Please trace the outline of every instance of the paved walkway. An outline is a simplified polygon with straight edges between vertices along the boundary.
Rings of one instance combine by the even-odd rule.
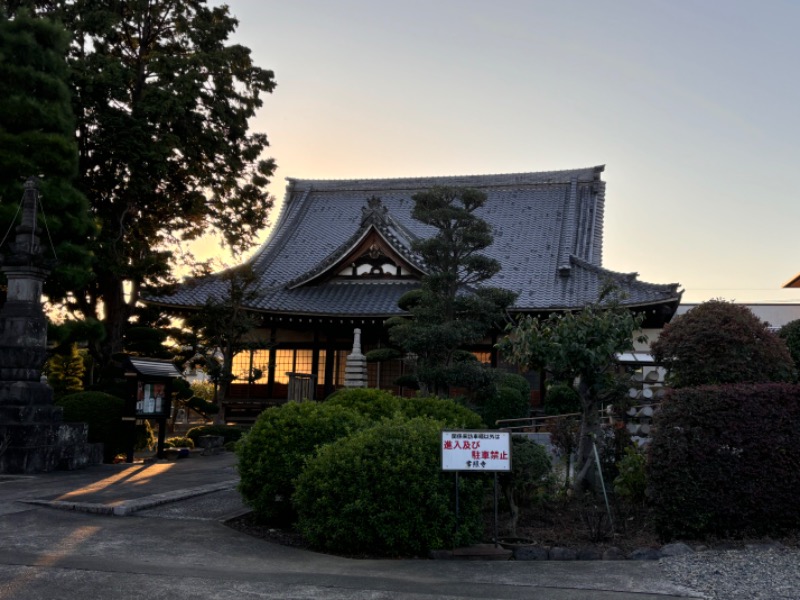
[[[657,562],[609,561],[575,562],[508,562],[408,560],[354,560],[278,546],[225,527],[222,521],[245,510],[235,489],[237,478],[233,453],[144,465],[105,465],[72,472],[58,472],[25,477],[0,475],[0,600],[63,600],[187,598],[208,599],[244,598],[417,599],[444,598],[594,600],[667,600],[693,595],[665,581]]]

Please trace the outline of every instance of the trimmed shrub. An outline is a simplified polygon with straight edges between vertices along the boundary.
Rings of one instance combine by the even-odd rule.
[[[394,417],[321,448],[297,479],[294,503],[299,515],[299,529],[316,548],[347,554],[376,553],[391,556],[420,556],[432,550],[476,542],[482,529],[483,478],[479,475],[460,478],[460,507],[461,521],[456,539],[455,504],[455,477],[440,470],[440,423],[429,419]]]
[[[544,411],[546,415],[559,415],[575,413],[581,413],[582,409],[579,395],[570,385],[563,383],[555,383],[547,387],[544,403]]]
[[[64,418],[65,422],[86,422],[88,426],[88,442],[93,443],[104,443],[103,460],[108,463],[113,462],[116,455],[126,451],[125,431],[122,420],[124,405],[124,399],[101,392],[86,391],[67,395],[57,401],[56,405],[63,407]]]
[[[625,455],[617,464],[618,475],[613,482],[613,488],[616,496],[632,504],[641,505],[645,504],[647,483],[646,470],[647,461],[643,452],[635,446],[629,446],[624,449]]]
[[[800,527],[800,512],[792,509],[800,494],[800,386],[785,384],[739,385],[671,390],[654,420],[655,434],[651,443],[648,467],[649,495],[653,504],[657,531],[664,539],[776,534]]]
[[[779,337],[784,340],[787,346],[794,363],[796,375],[800,373],[800,319],[788,323],[781,328],[778,333]]]
[[[237,426],[223,425],[203,425],[191,429],[187,432],[186,436],[190,438],[197,447],[200,437],[207,435],[224,437],[224,443],[235,442],[239,440],[245,432]]]
[[[703,303],[675,319],[664,327],[659,337],[650,347],[656,362],[667,368],[667,382],[673,387],[688,387],[737,383],[757,383],[790,381],[794,380],[794,363],[784,340],[768,329],[768,325],[753,314],[747,307],[720,300],[713,300]]]
[[[400,414],[409,418],[425,417],[440,421],[444,426],[456,428],[481,428],[485,426],[480,416],[474,411],[451,399],[432,396],[422,396],[407,398],[397,396],[388,391],[369,388],[341,389],[330,396],[324,403],[349,408],[366,417],[369,421],[374,422]]]
[[[451,399],[432,397],[401,398],[400,412],[408,418],[423,417],[438,421],[445,427],[463,429],[482,429],[485,425],[479,414]]]
[[[370,388],[343,388],[328,396],[324,403],[354,410],[371,421],[377,421],[384,417],[390,417],[400,410],[401,398],[385,390]]]
[[[157,444],[157,436],[149,420],[143,420],[142,423],[137,423],[135,426],[134,441],[134,451],[149,451],[155,448]]]
[[[177,436],[166,439],[164,443],[165,448],[188,448],[192,449],[196,447],[192,439],[188,437],[183,437]]]
[[[517,389],[509,387],[499,387],[495,392],[485,400],[482,407],[483,419],[490,428],[498,428],[496,421],[502,419],[515,419],[528,417],[530,413],[530,409],[529,396],[523,396]]]
[[[540,505],[553,489],[555,481],[552,472],[552,464],[549,454],[544,447],[523,435],[511,435],[512,459],[512,470],[508,473],[500,474],[498,479],[502,490],[510,509],[510,517],[509,528],[511,536],[516,537],[516,530],[520,506]]]
[[[306,460],[322,445],[336,440],[365,425],[367,421],[354,410],[334,403],[319,403],[306,401],[289,403],[265,410],[248,433],[236,447],[240,477],[239,489],[244,500],[262,520],[274,518],[292,518],[290,501],[294,491],[294,480],[302,471]]]
[[[530,398],[531,388],[529,382],[521,375],[514,373],[502,373],[499,378],[499,387],[506,387],[518,390],[520,393],[526,400]]]

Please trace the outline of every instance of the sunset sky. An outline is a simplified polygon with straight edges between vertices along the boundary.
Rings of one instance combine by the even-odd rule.
[[[568,169],[605,164],[606,196],[604,266],[615,271],[637,271],[645,282],[682,284],[686,303],[717,297],[744,302],[800,302],[800,291],[779,288],[800,270],[798,182],[794,178],[800,157],[800,34],[800,3],[776,0],[585,0],[397,0],[231,0],[228,5],[241,24],[231,41],[251,47],[256,64],[274,70],[278,85],[253,122],[253,129],[266,132],[279,167],[270,189],[281,202],[287,177],[332,179],[503,173]]]

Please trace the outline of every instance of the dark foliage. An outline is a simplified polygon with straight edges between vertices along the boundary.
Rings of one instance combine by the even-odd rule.
[[[455,478],[440,469],[440,423],[429,419],[395,417],[321,448],[298,477],[294,500],[299,516],[299,528],[314,547],[340,553],[403,556],[420,556],[432,549],[448,548],[477,541],[481,533],[482,477],[460,477],[460,506],[461,522],[456,536],[455,503]]]
[[[266,190],[276,165],[262,155],[268,144],[266,134],[250,132],[250,121],[275,86],[273,72],[254,65],[249,48],[228,41],[238,24],[226,5],[197,0],[164,0],[156,2],[97,2],[85,0],[7,2],[4,6],[11,14],[21,5],[33,7],[38,15],[62,22],[72,39],[66,41],[69,89],[63,95],[72,101],[71,144],[78,141],[72,167],[77,159],[76,187],[88,198],[97,232],[89,247],[95,258],[91,278],[76,293],[59,297],[75,316],[103,321],[105,338],[91,341],[90,351],[104,368],[121,351],[127,325],[139,311],[141,294],[173,281],[172,271],[180,262],[195,262],[181,247],[185,242],[207,234],[218,234],[230,248],[241,252],[257,241],[258,232],[265,226],[273,200]],[[56,86],[41,85],[41,90],[30,90],[29,98],[56,92]],[[9,121],[24,122],[22,107],[7,111]],[[70,211],[62,210],[59,219],[72,219]]]
[[[767,324],[756,317],[748,307],[720,300],[712,300],[701,304],[665,326],[659,338],[652,344],[651,349],[655,360],[668,369],[667,381],[673,387],[685,387],[734,383],[749,383],[791,381],[794,376],[794,365],[785,342],[769,330]]]
[[[239,489],[245,502],[254,509],[259,519],[292,518],[291,500],[295,490],[294,480],[303,470],[305,462],[314,454],[321,445],[333,442],[370,423],[355,410],[329,402],[322,403],[308,402],[291,402],[278,407],[268,409],[263,412],[245,438],[237,447],[241,480]]]
[[[523,396],[519,390],[512,387],[499,387],[484,401],[481,411],[484,420],[490,428],[500,427],[495,423],[499,420],[527,418],[530,413],[530,405],[529,396]]]
[[[56,404],[64,409],[64,420],[68,422],[86,422],[88,426],[88,440],[92,443],[104,443],[104,462],[111,463],[116,455],[126,451],[126,445],[125,432],[122,419],[124,406],[124,399],[100,392],[79,392],[62,397]]]
[[[795,373],[796,375],[800,374],[800,319],[788,323],[781,328],[778,333],[779,337],[784,340],[786,344],[794,363]]]
[[[544,410],[546,415],[558,415],[576,413],[580,413],[582,409],[580,397],[574,389],[570,385],[563,383],[554,383],[547,387],[544,403]]]
[[[648,471],[649,494],[655,509],[655,524],[663,539],[715,536],[771,535],[800,527],[800,512],[794,510],[800,491],[800,387],[787,384],[741,384],[671,390],[655,420],[655,435],[650,448]]]
[[[197,445],[200,437],[208,435],[215,436],[220,436],[224,437],[224,443],[233,442],[240,440],[244,432],[241,428],[234,426],[213,424],[215,425],[206,425],[195,427],[189,430],[186,435]]]
[[[42,177],[38,184],[41,203],[38,214],[41,229],[41,239],[47,260],[59,257],[56,266],[45,282],[45,291],[52,299],[88,283],[91,277],[90,256],[87,246],[94,230],[86,197],[79,191],[75,181],[78,174],[78,146],[75,136],[76,123],[70,102],[69,73],[66,57],[71,37],[63,26],[54,20],[36,17],[26,11],[20,11],[11,19],[7,19],[6,6],[0,6],[0,80],[2,87],[0,98],[0,240],[19,220],[16,213],[23,194],[23,184],[28,177]]]
[[[500,264],[481,253],[493,242],[491,227],[474,213],[485,204],[486,195],[478,190],[444,187],[435,187],[428,191],[414,194],[413,219],[432,227],[435,231],[431,238],[416,240],[413,247],[425,261],[427,268],[421,287],[400,299],[399,306],[410,313],[410,317],[395,317],[387,321],[391,341],[405,352],[416,356],[415,372],[423,392],[445,396],[451,386],[470,389],[484,384],[486,367],[476,361],[464,361],[459,358],[460,349],[479,342],[493,329],[499,329],[505,321],[505,310],[514,302],[515,294],[483,284],[500,271]]]

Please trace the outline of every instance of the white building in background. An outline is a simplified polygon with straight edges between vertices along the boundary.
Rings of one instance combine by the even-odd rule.
[[[767,322],[772,330],[777,332],[782,327],[792,321],[800,319],[800,304],[762,303],[749,304],[745,303],[740,303],[752,311],[761,320]],[[700,303],[681,303],[677,310],[674,318],[687,312],[698,305]]]

